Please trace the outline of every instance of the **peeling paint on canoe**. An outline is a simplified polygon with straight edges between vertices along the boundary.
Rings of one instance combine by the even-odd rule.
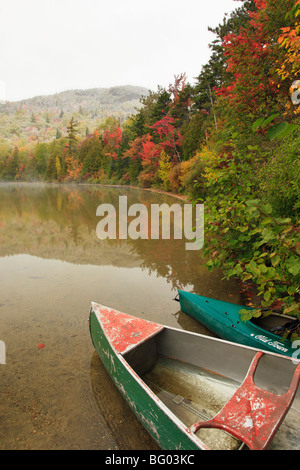
[[[152,324],[144,319],[140,321],[151,324],[141,330],[142,335],[136,336],[128,335],[128,343],[120,343],[115,331],[111,334],[103,329],[104,326],[101,320],[101,311],[104,307],[107,312],[113,316],[113,312],[118,313],[113,310],[92,302],[92,307],[90,317],[90,330],[93,343],[104,365],[118,389],[133,411],[149,433],[162,449],[171,450],[196,450],[207,449],[206,445],[192,433],[187,428],[160,400],[132,369],[118,350],[122,351],[126,351],[129,346],[133,347],[140,342],[142,342],[164,329],[162,325],[154,324],[156,328],[148,328]],[[125,325],[129,323],[141,326],[140,322],[131,322],[137,318],[124,314],[130,321],[123,324]],[[114,348],[110,342],[111,337],[114,341]],[[108,339],[106,336],[107,332],[109,335]]]
[[[114,356],[108,351],[103,351],[103,352],[107,357],[111,364],[111,366],[112,370],[116,371],[116,369],[114,361]]]
[[[151,430],[151,435],[154,436],[155,440],[158,441],[160,436],[154,423],[157,421],[158,417],[156,413],[151,409],[149,407],[146,414],[150,416],[150,420],[149,417],[145,416],[145,413],[138,410],[135,403],[128,394],[124,386],[116,380],[115,383],[117,387],[124,397],[126,397],[127,401],[129,405],[143,425],[147,428]]]
[[[124,354],[137,345],[143,342],[163,329],[164,327],[158,324],[123,313],[101,305],[92,304],[94,309],[98,313],[101,326],[105,335],[114,349],[118,353]]]

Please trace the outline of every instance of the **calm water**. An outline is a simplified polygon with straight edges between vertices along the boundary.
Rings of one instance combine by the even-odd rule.
[[[128,196],[128,205],[135,203],[146,204],[179,202],[172,197],[141,190],[121,188],[88,186],[61,186],[37,184],[0,184],[0,339],[6,343],[6,364],[0,364],[0,449],[157,449],[155,444],[132,414],[107,375],[91,343],[88,326],[88,313],[91,300],[128,313],[171,326],[199,332],[210,333],[178,310],[178,303],[173,301],[179,287],[196,293],[234,302],[241,301],[235,283],[221,280],[222,274],[218,272],[209,273],[204,266],[201,251],[186,251],[184,240],[99,240],[96,235],[96,226],[100,219],[96,215],[96,208],[103,203],[109,203],[117,207],[120,194]],[[38,348],[41,343],[46,347]]]

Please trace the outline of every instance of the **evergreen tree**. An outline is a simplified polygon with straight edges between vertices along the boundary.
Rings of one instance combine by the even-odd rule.
[[[62,133],[57,127],[56,133],[56,137],[54,138],[58,139],[62,137]]]
[[[159,89],[158,95],[156,100],[154,104],[153,105],[151,112],[150,120],[149,124],[152,125],[157,121],[161,119],[168,114],[170,105],[171,103],[171,94],[167,91],[164,89]]]
[[[79,123],[74,120],[73,115],[67,127],[67,135],[68,145],[69,155],[72,157],[76,155],[77,151],[77,143],[78,127]]]
[[[142,108],[136,115],[131,118],[129,123],[128,126],[129,127],[132,140],[133,140],[137,137],[139,137],[143,136],[146,132],[145,122],[146,122],[145,118],[145,114]]]
[[[244,4],[232,12],[229,17],[226,13],[222,23],[215,28],[208,27],[208,30],[215,34],[216,38],[209,45],[212,53],[208,63],[203,66],[201,72],[197,78],[196,84],[194,88],[193,96],[194,108],[197,110],[201,109],[210,110],[215,99],[214,89],[231,82],[232,78],[232,74],[227,71],[227,64],[224,55],[223,38],[230,33],[236,34],[249,23],[249,16],[248,11],[253,11],[255,7],[255,0],[241,0]]]
[[[96,134],[91,137],[87,137],[80,143],[79,152],[79,160],[82,164],[82,170],[81,174],[84,176],[90,174],[95,174],[101,167],[102,162],[103,158],[103,147],[101,141]]]

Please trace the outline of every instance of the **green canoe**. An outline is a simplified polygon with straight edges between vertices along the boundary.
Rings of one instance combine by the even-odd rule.
[[[90,333],[94,347],[117,388],[137,417],[161,449],[177,451],[196,450],[231,450],[243,448],[256,449],[300,450],[300,387],[297,392],[300,376],[300,363],[290,358],[262,351],[232,342],[158,324],[142,318],[138,318],[102,305],[92,302],[89,320]],[[258,386],[253,383],[252,376],[254,371]],[[178,458],[171,463],[179,463]]]
[[[218,336],[223,339],[264,350],[285,355],[291,357],[297,355],[297,349],[292,347],[291,341],[287,339],[282,343],[280,336],[267,330],[273,324],[273,329],[276,324],[280,327],[280,323],[289,321],[280,315],[267,317],[258,324],[253,321],[241,321],[239,311],[246,308],[251,310],[251,308],[202,296],[184,291],[178,290],[181,310],[198,321]]]

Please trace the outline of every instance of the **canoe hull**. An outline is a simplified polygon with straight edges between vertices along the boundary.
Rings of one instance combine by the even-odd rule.
[[[178,290],[181,310],[198,321],[211,331],[221,338],[233,342],[282,355],[292,357],[296,351],[289,340],[281,343],[280,337],[269,332],[249,321],[245,322],[241,321],[239,313],[243,306],[213,299]]]
[[[141,423],[157,443],[161,449],[170,450],[198,450],[202,448],[199,440],[194,438],[193,434],[189,434],[182,424],[173,419],[168,414],[157,398],[147,386],[143,383],[135,372],[128,366],[121,353],[118,353],[108,340],[104,332],[95,308],[92,308],[90,314],[90,334],[95,348],[107,371],[121,394]]]
[[[257,352],[256,349],[195,333],[164,326],[125,314],[101,305],[93,303],[90,313],[90,331],[93,344],[109,374],[120,392],[144,427],[162,449],[175,450],[238,449],[240,443],[221,431],[222,436],[213,437],[193,431],[193,424],[199,421],[199,413],[206,420],[215,415],[229,400],[244,380],[250,364]],[[255,380],[260,388],[271,390],[278,395],[284,393],[296,368],[295,364],[290,358],[277,354],[265,353],[262,358],[260,366],[255,374]],[[299,449],[299,433],[300,391],[298,391],[292,406],[271,445],[271,449]]]

